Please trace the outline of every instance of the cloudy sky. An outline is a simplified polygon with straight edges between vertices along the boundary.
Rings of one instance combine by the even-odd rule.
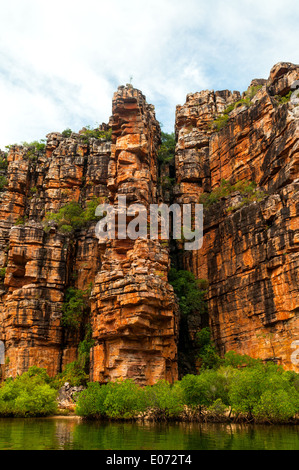
[[[204,89],[225,89],[245,91],[252,78],[268,78],[271,66],[280,61],[299,63],[298,45],[299,0],[104,0],[52,0],[48,2],[41,0],[0,0],[0,148],[4,149],[7,144],[43,139],[47,133],[71,128],[76,132],[85,125],[95,126],[99,123],[107,122],[111,113],[111,102],[113,94],[117,87],[130,82],[145,94],[148,102],[155,105],[157,119],[162,123],[164,132],[173,132],[175,112],[175,105],[185,103],[186,94]]]

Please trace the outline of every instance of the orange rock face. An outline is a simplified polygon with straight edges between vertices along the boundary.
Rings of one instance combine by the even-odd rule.
[[[170,179],[170,167],[165,166],[158,171],[157,152],[161,141],[160,130],[153,107],[147,103],[141,92],[129,86],[119,88],[113,98],[112,116],[108,124],[100,127],[102,133],[112,129],[112,142],[107,135],[87,137],[86,133],[50,133],[44,150],[13,146],[7,156],[7,168],[2,162],[0,174],[7,178],[0,194],[0,339],[5,345],[5,376],[17,376],[33,365],[46,368],[52,377],[77,358],[84,322],[90,321],[94,343],[91,352],[90,379],[102,383],[120,378],[131,378],[143,386],[164,379],[172,382],[178,378],[178,360],[182,343],[191,350],[196,331],[209,323],[220,354],[232,350],[279,363],[287,369],[299,370],[292,360],[293,344],[298,339],[299,191],[298,169],[299,165],[299,99],[296,95],[296,82],[299,78],[299,66],[283,63],[273,67],[268,80],[254,80],[247,95],[226,91],[205,91],[188,95],[185,105],[177,107],[175,128],[177,140],[175,162],[176,184],[170,189],[159,184],[159,179]],[[127,237],[99,241],[95,232],[96,220],[70,232],[62,232],[54,221],[45,228],[45,216],[71,202],[79,203],[84,210],[95,197],[117,209],[120,196],[126,196],[126,209],[133,204],[141,204],[148,210],[150,205],[162,202],[199,203],[199,198],[216,190],[224,179],[232,184],[254,182],[260,192],[248,193],[236,188],[204,208],[204,242],[201,250],[190,252],[177,251],[175,255],[179,264],[200,278],[209,280],[208,303],[208,318],[198,319],[195,314],[181,321],[180,343],[178,303],[167,277],[170,266],[170,254],[166,241],[150,239],[148,233],[133,239]],[[88,314],[78,331],[69,330],[63,321],[63,307],[68,287],[85,290],[92,284]],[[124,221],[126,227],[134,219],[131,213]],[[1,161],[6,156],[0,151]]]
[[[91,379],[104,382],[122,377],[131,377],[141,384],[153,383],[160,379],[175,380],[177,376],[177,306],[173,290],[166,280],[170,262],[168,250],[158,240],[140,239],[112,240],[100,245],[95,233],[95,222],[68,235],[60,232],[54,222],[45,232],[42,221],[48,212],[55,212],[71,201],[80,203],[83,208],[95,197],[115,205],[119,195],[126,195],[128,203],[141,203],[147,208],[156,201],[157,183],[157,151],[160,140],[160,129],[154,113],[154,108],[146,103],[144,96],[138,90],[128,87],[119,89],[114,97],[112,118],[113,142],[98,138],[85,139],[84,134],[71,134],[68,138],[58,133],[48,134],[45,151],[39,151],[15,146],[9,151],[7,172],[8,184],[3,193],[0,207],[1,221],[0,227],[1,259],[5,272],[1,294],[0,338],[5,344],[6,360],[6,376],[20,374],[33,365],[46,368],[51,377],[61,371],[65,365],[76,359],[80,333],[68,330],[62,320],[62,309],[66,290],[69,286],[84,290],[92,283],[93,287],[90,302],[92,333],[95,344],[91,353]]]
[[[172,287],[167,283],[167,273],[170,265],[168,249],[163,248],[158,240],[141,239],[131,240],[109,240],[103,247],[102,266],[96,277],[92,297],[92,315],[93,337],[96,343],[92,350],[92,380],[103,382],[124,377],[131,378],[142,385],[154,383],[162,378],[171,382],[177,379],[177,332],[176,303]],[[113,100],[113,117],[112,121],[113,137],[112,151],[108,171],[108,187],[111,204],[117,205],[119,195],[125,195],[128,203],[139,203],[148,208],[150,203],[156,203],[157,170],[156,157],[159,140],[160,131],[151,106],[147,105],[143,96],[140,92],[131,88],[120,87]]]
[[[215,108],[215,94],[204,92],[187,97],[185,107],[178,107],[176,129],[178,140],[176,156],[179,186],[176,190],[178,202],[199,202],[198,197],[202,192],[209,192],[219,186],[223,179],[235,184],[240,181],[253,181],[264,194],[251,200],[244,201],[245,196],[237,191],[204,209],[204,239],[203,248],[197,252],[185,253],[182,259],[183,266],[201,278],[209,280],[208,306],[210,324],[216,344],[221,353],[231,350],[268,360],[274,360],[288,369],[298,370],[298,366],[291,361],[293,342],[299,338],[299,278],[299,247],[298,243],[299,229],[298,181],[299,157],[298,149],[299,129],[299,100],[293,95],[289,101],[276,95],[284,96],[291,90],[291,86],[299,77],[299,67],[291,64],[278,64],[272,69],[268,81],[256,81],[252,83],[261,87],[252,99],[249,107],[241,104],[231,112],[225,126],[217,132],[211,132],[213,121],[223,110]],[[225,106],[230,104],[232,96],[227,94]]]

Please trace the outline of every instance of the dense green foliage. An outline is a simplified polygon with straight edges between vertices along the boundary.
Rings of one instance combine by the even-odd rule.
[[[62,322],[65,327],[75,330],[78,330],[82,322],[84,315],[87,311],[88,307],[88,302],[91,290],[91,286],[85,290],[82,290],[71,287],[67,289],[64,302],[62,309]]]
[[[216,348],[212,342],[210,328],[206,327],[200,330],[196,335],[196,342],[199,348],[198,358],[200,359],[201,369],[211,369],[215,368],[221,364],[221,359],[217,352]]]
[[[65,233],[71,233],[73,230],[81,228],[98,219],[95,213],[97,206],[102,202],[100,198],[94,198],[86,204],[86,208],[84,210],[78,202],[72,201],[63,206],[57,213],[46,213],[46,221],[45,230],[47,231],[49,222],[54,220],[57,224],[59,230]]]
[[[171,385],[166,381],[159,381],[154,385],[145,387],[145,408],[150,410],[150,414],[153,419],[157,421],[171,420],[180,416],[184,408],[184,398],[182,389],[179,382]]]
[[[192,408],[199,408],[212,406],[217,400],[221,400],[222,404],[229,405],[228,393],[229,385],[229,379],[221,371],[215,370],[206,370],[197,375],[186,375],[181,382],[181,387],[183,391],[184,399],[184,403],[185,403]]]
[[[279,105],[284,104],[290,101],[291,95],[292,95],[292,91],[289,91],[288,93],[283,96],[279,95],[275,95],[275,97],[274,97],[276,101],[277,101]]]
[[[161,381],[152,386],[140,387],[130,380],[119,381],[102,385],[91,383],[79,396],[76,410],[79,415],[90,418],[128,419],[145,416],[156,421],[176,419],[194,419],[195,415],[199,419],[227,419],[274,423],[279,422],[289,422],[299,411],[299,391],[295,384],[299,375],[292,372],[286,372],[280,367],[274,364],[264,364],[257,360],[231,352],[227,354],[221,365],[213,369],[201,370],[200,375],[187,375],[181,380],[172,385],[165,381]],[[186,415],[185,405],[188,410]]]
[[[53,220],[58,223],[58,228],[62,230],[63,232],[72,231],[73,229],[80,228],[82,224],[82,220],[81,216],[83,211],[81,206],[79,203],[72,201],[64,206],[56,213],[46,213],[46,220],[49,221]]]
[[[177,270],[173,268],[169,272],[169,277],[168,275],[169,282],[173,287],[175,292],[179,299],[179,303],[181,312],[185,315],[196,312],[201,313],[205,313],[207,308],[206,304],[205,297],[207,290],[207,280],[197,280],[193,273],[183,270]]]
[[[24,147],[28,147],[30,152],[42,152],[45,148],[45,140],[43,139],[39,140],[41,141],[36,141],[38,140],[29,143],[25,142],[22,142],[22,146]]]
[[[80,355],[77,363],[72,363],[62,374],[51,380],[45,370],[33,366],[25,373],[13,379],[9,377],[0,387],[0,416],[10,416],[23,417],[51,415],[57,413],[57,389],[66,381],[70,381],[71,386],[86,384],[87,388],[78,394],[76,411],[80,416],[92,419],[98,418],[125,420],[145,417],[157,421],[179,420],[183,419],[216,420],[230,419],[236,421],[247,421],[277,423],[289,423],[299,412],[299,375],[294,372],[285,372],[281,367],[271,363],[265,364],[248,356],[228,352],[221,364],[211,369],[201,370],[198,375],[187,375],[180,381],[170,384],[165,381],[160,381],[152,386],[139,387],[133,380],[120,380],[102,385],[98,383],[86,383],[87,377],[83,381],[79,381],[75,364],[79,367]],[[80,346],[84,354],[89,350],[90,345],[88,341]]]
[[[65,317],[63,317],[64,325],[72,334],[76,334],[78,329],[85,331],[84,339],[79,343],[78,350],[78,356],[76,360],[66,365],[63,371],[55,376],[53,380],[53,386],[60,389],[67,381],[72,387],[84,386],[88,383],[90,362],[90,350],[94,343],[92,336],[91,324],[86,323],[86,318],[81,318],[86,316],[84,310],[87,309],[87,299],[90,293],[86,294],[87,291],[79,291],[83,293],[83,303],[79,302],[79,305],[82,310],[80,315],[74,314],[76,319],[67,317],[67,322]],[[74,303],[71,303],[71,308],[69,305],[65,308],[72,310]],[[71,322],[69,326],[68,320]],[[84,319],[85,323],[82,323]]]
[[[264,192],[256,189],[256,183],[245,180],[232,184],[226,180],[223,179],[220,184],[220,186],[216,188],[210,193],[203,193],[199,199],[199,203],[203,204],[205,207],[209,207],[213,204],[219,202],[221,199],[229,196],[235,192],[239,192],[243,197],[242,202],[241,202],[233,208],[231,206],[228,211],[236,210],[244,205],[254,201],[259,201],[263,199],[266,195]]]
[[[161,135],[161,139],[162,143],[159,149],[158,154],[158,162],[161,164],[170,163],[174,163],[175,149],[176,144],[175,139],[175,134],[173,133],[170,134],[162,132]]]
[[[229,394],[229,400],[234,411],[238,413],[243,413],[247,415],[251,418],[255,417],[257,419],[281,422],[287,421],[297,413],[299,412],[299,396],[298,392],[290,380],[289,376],[280,368],[272,364],[266,366],[260,365],[247,368],[233,377],[230,385]]]
[[[40,369],[36,367],[31,367],[27,372],[15,378],[8,378],[0,387],[0,416],[30,417],[33,416],[43,416],[55,414],[57,410],[57,405],[56,398],[57,392],[50,384],[50,379],[44,369]]]
[[[182,413],[184,405],[182,388],[177,384],[171,385],[165,381],[161,381],[152,386],[140,387],[128,378],[127,380],[121,380],[103,385],[96,383],[89,383],[87,389],[80,394],[77,403],[76,412],[81,416],[92,418],[132,419],[143,415],[150,410],[151,418],[159,421],[172,419],[177,417]]]
[[[225,358],[224,363],[226,366],[230,366],[234,368],[240,368],[254,366],[261,365],[262,363],[259,359],[255,359],[245,354],[242,355],[237,353],[234,351],[230,351],[225,354]]]

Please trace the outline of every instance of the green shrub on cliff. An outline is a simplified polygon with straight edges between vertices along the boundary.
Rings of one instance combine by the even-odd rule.
[[[198,358],[200,359],[201,369],[215,369],[223,362],[218,354],[215,346],[212,341],[211,336],[211,332],[209,327],[205,327],[200,330],[196,335],[196,342],[199,348]]]
[[[45,148],[46,144],[44,139],[42,139],[38,141],[33,141],[29,143],[27,142],[22,142],[22,146],[24,147],[28,147],[29,149],[30,154],[34,152],[42,152]]]
[[[228,394],[229,386],[229,382],[228,377],[224,374],[215,370],[206,370],[197,375],[186,375],[181,381],[181,386],[183,391],[184,403],[194,408],[200,408],[210,406],[214,404],[218,400],[227,405],[229,404]]]
[[[73,287],[69,287],[66,292],[64,303],[62,309],[62,324],[69,329],[78,330],[81,324],[83,319],[84,313],[86,313],[88,308],[88,302],[91,290],[91,286],[85,290],[77,289]]]
[[[102,198],[94,197],[91,201],[87,202],[85,210],[83,209],[79,203],[74,201],[69,202],[59,209],[58,213],[46,213],[46,221],[45,228],[47,232],[48,225],[50,221],[54,221],[58,224],[58,229],[64,233],[70,233],[74,230],[84,227],[90,223],[99,219],[95,214],[96,209],[98,205],[102,203]]]
[[[0,269],[0,280],[3,281],[5,277],[6,273],[6,267],[4,267]]]
[[[79,394],[76,409],[76,413],[80,416],[91,418],[128,419],[136,418],[141,412],[145,410],[144,389],[135,384],[132,380],[129,379],[125,380],[121,380],[102,385],[95,383],[89,383],[86,390]]]
[[[0,170],[7,170],[8,166],[7,155],[5,152],[0,158]]]
[[[229,116],[226,114],[222,114],[215,118],[211,124],[211,128],[217,131],[219,131],[226,126],[229,120]]]
[[[250,107],[252,105],[251,101],[257,93],[262,87],[262,85],[255,85],[257,86],[252,86],[248,88],[248,90],[244,93],[243,98],[227,106],[221,114],[214,119],[209,127],[217,132],[219,131],[227,125],[230,119],[229,114],[235,109],[242,106]]]
[[[106,202],[106,198],[97,197],[93,197],[93,199],[88,202],[87,201],[86,207],[82,212],[81,216],[82,218],[82,225],[86,225],[91,222],[95,221],[99,219],[99,217],[95,215],[96,209],[99,205],[105,202]]]
[[[31,367],[27,372],[15,378],[9,378],[0,386],[0,416],[28,417],[37,416],[45,416],[55,414],[57,410],[57,404],[56,399],[57,391],[50,386],[50,379],[44,369],[40,369],[36,367]]]
[[[27,142],[23,142],[20,144],[24,147],[27,147],[27,151],[26,156],[30,161],[37,161],[39,153],[44,152],[46,145],[45,141],[46,140],[42,139],[39,141],[34,141],[29,143]]]
[[[175,138],[175,134],[173,133],[169,134],[167,133],[161,132],[161,140],[162,142],[158,152],[158,161],[160,164],[171,163],[174,161],[176,143]]]
[[[286,422],[299,412],[299,394],[290,379],[289,375],[279,367],[273,364],[264,365],[260,365],[239,370],[232,379],[229,392],[229,402],[234,412],[244,414],[250,419],[254,419],[273,422]]]
[[[169,272],[168,278],[170,283],[173,287],[175,292],[179,299],[179,303],[181,312],[185,315],[196,312],[201,313],[205,313],[207,308],[205,297],[207,290],[207,280],[197,280],[193,273],[183,270],[177,270],[173,268]]]
[[[72,227],[72,229],[79,228],[82,224],[82,208],[79,203],[73,201],[60,208],[57,213],[46,213],[46,220],[50,221],[51,220],[57,222],[59,228],[66,227]]]
[[[88,143],[90,138],[101,139],[111,141],[112,139],[112,129],[108,129],[107,131],[100,130],[99,128],[93,129],[92,130],[91,126],[86,126],[82,131],[80,134],[82,140],[86,143]]]
[[[66,138],[69,138],[71,135],[72,134],[72,130],[70,128],[66,128],[63,132],[62,130],[62,136]]]
[[[243,198],[241,202],[235,206],[228,208],[228,212],[239,209],[244,205],[254,201],[260,201],[267,195],[263,191],[257,190],[257,186],[255,182],[246,180],[239,181],[232,185],[228,180],[223,179],[218,187],[209,193],[204,193],[200,195],[199,199],[199,203],[204,205],[204,207],[209,207],[218,202],[223,198],[230,197],[234,192],[239,192]]]

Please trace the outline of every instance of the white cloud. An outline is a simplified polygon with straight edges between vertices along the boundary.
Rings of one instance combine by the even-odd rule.
[[[281,60],[297,62],[298,1],[294,0],[279,1],[275,0],[249,0],[224,2],[219,0],[183,0],[115,0],[111,2],[99,0],[53,0],[49,3],[38,0],[12,0],[2,4],[0,22],[0,95],[1,107],[0,126],[1,130],[0,147],[15,142],[27,141],[42,138],[50,131],[70,127],[77,131],[84,125],[108,120],[111,113],[111,99],[118,85],[127,83],[133,75],[133,85],[142,90],[149,102],[156,106],[157,118],[164,123],[164,130],[172,131],[176,104],[183,104],[187,93],[209,88],[220,89],[245,89],[252,78],[268,76],[271,66]]]

